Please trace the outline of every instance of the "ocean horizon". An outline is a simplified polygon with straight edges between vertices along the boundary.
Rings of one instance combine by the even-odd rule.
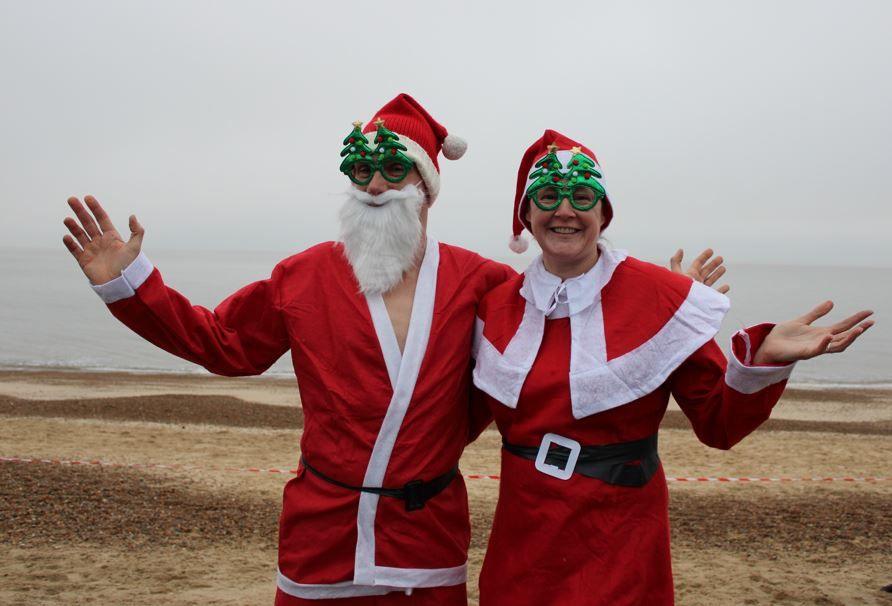
[[[5,286],[0,293],[0,370],[122,371],[136,373],[208,374],[203,368],[175,357],[147,343],[113,318],[93,291],[73,259],[60,243],[59,249],[0,248],[0,272]],[[729,261],[727,275],[732,306],[716,339],[727,353],[731,334],[741,327],[796,317],[822,301],[830,298],[837,306],[822,324],[829,324],[861,309],[873,309],[878,323],[844,353],[798,363],[789,385],[806,388],[843,388],[892,389],[892,325],[883,325],[892,308],[892,268],[740,264]],[[193,304],[212,308],[243,285],[267,277],[275,264],[296,251],[184,251],[146,248],[145,252],[162,273],[166,283],[188,297]],[[287,353],[263,375],[271,377],[293,377],[290,357]],[[533,255],[497,259],[522,271]]]

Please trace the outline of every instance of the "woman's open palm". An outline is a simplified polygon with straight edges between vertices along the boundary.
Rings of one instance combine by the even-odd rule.
[[[820,327],[811,324],[828,313],[833,307],[832,301],[825,301],[799,318],[775,325],[756,352],[753,360],[755,364],[773,364],[794,362],[811,358],[828,353],[841,353],[856,339],[874,324],[873,320],[866,319],[874,313],[868,310],[858,312],[830,326]]]

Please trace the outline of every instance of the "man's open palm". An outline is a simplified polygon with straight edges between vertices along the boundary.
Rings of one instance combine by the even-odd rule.
[[[94,197],[87,195],[84,200],[86,209],[77,197],[68,198],[68,203],[77,218],[66,217],[63,223],[72,234],[63,236],[63,242],[77,261],[84,273],[93,284],[102,284],[120,276],[123,269],[127,267],[139,254],[144,234],[144,229],[137,220],[135,215],[131,215],[129,219],[130,238],[125,242],[98,201]]]

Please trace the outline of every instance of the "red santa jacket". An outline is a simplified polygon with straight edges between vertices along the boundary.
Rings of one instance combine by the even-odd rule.
[[[468,396],[470,389],[470,354],[477,303],[487,291],[514,274],[513,270],[468,251],[429,239],[418,279],[405,350],[401,354],[381,295],[363,296],[339,244],[327,242],[281,261],[268,279],[247,285],[212,310],[197,306],[163,283],[160,272],[142,255],[112,283],[98,287],[116,318],[155,345],[224,376],[259,375],[290,349],[304,414],[304,428],[299,447],[309,463],[326,475],[351,485],[400,487],[415,479],[429,480],[454,468],[469,437]],[[316,598],[382,594],[396,589],[453,585],[464,582],[470,533],[466,489],[460,476],[420,510],[407,512],[404,501],[333,486],[302,468],[285,488],[280,526],[278,588],[294,596]]]
[[[521,276],[511,279],[488,294],[479,307],[475,384],[488,394],[482,401],[493,411],[500,432],[507,441],[521,446],[549,446],[548,433],[586,445],[612,444],[643,439],[656,434],[671,394],[689,418],[700,440],[712,446],[728,449],[764,422],[779,397],[792,367],[753,367],[752,355],[772,326],[760,325],[736,334],[729,363],[713,339],[728,306],[727,298],[683,276],[602,248],[600,260],[588,274],[566,281],[547,273],[539,259]],[[498,504],[480,579],[480,605],[604,604],[673,604],[669,540],[668,495],[661,465],[644,487],[619,486],[575,474],[560,479],[538,469],[533,461],[503,452]]]
[[[515,407],[526,378],[538,354],[547,316],[560,305],[570,319],[571,345],[569,377],[572,414],[576,420],[629,403],[656,390],[679,365],[715,336],[730,305],[726,296],[687,277],[602,247],[598,263],[584,276],[564,281],[546,271],[540,257],[525,273],[503,283],[488,296],[480,307],[474,347],[477,361],[474,374],[475,385],[507,407]],[[742,393],[752,393],[788,377],[793,367],[748,367],[748,332],[735,334],[734,349],[741,352],[740,359],[733,358],[725,379],[728,386]]]

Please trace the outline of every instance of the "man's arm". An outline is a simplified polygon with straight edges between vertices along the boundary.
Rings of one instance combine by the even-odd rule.
[[[96,199],[88,196],[86,202],[92,216],[75,197],[68,201],[81,223],[69,217],[64,222],[71,233],[63,241],[113,315],[142,337],[168,352],[200,365],[214,373],[229,376],[254,375],[262,373],[289,349],[289,340],[278,298],[278,284],[282,269],[277,267],[270,278],[250,284],[229,297],[213,310],[191,304],[185,296],[164,284],[160,273],[140,250],[145,230],[132,215],[130,219],[131,238],[125,243]]]

